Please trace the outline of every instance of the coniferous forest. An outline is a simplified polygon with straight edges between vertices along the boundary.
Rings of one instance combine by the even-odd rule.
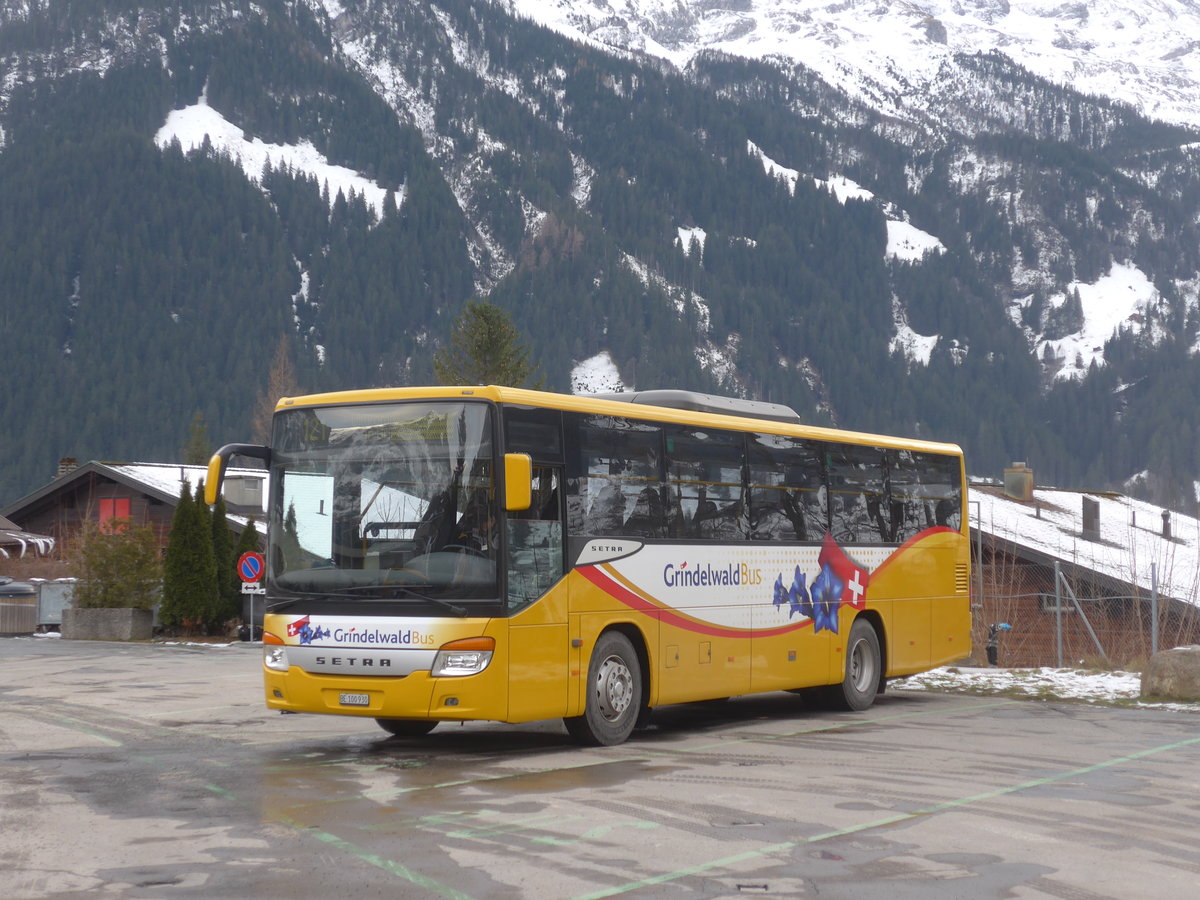
[[[645,57],[609,55],[514,18],[486,0],[346,0],[335,24],[320,2],[277,0],[139,4],[117,0],[37,0],[0,14],[0,307],[4,390],[0,392],[0,507],[43,485],[59,458],[175,461],[198,412],[215,444],[245,439],[282,337],[302,390],[429,383],[435,355],[468,302],[485,299],[507,311],[533,351],[548,389],[569,390],[575,364],[607,352],[627,385],[732,393],[791,405],[809,422],[961,442],[973,474],[995,476],[1013,460],[1027,460],[1043,484],[1129,491],[1192,512],[1199,475],[1200,173],[1192,134],[1037,79],[996,54],[963,60],[967,79],[930,98],[928,122],[884,119],[802,69],[707,54],[680,72]],[[214,148],[154,142],[168,115],[201,99],[247,135],[273,145],[302,143],[392,192],[379,209],[286,165],[254,174]],[[1104,339],[1102,360],[1069,379],[1049,342],[1080,331],[1085,314],[1078,288],[1132,264],[1154,283],[1156,301]],[[889,218],[937,237],[942,249],[917,258],[888,254]],[[936,340],[926,359],[906,355],[892,342],[902,327]],[[826,185],[843,175],[871,195],[841,200]],[[792,179],[769,172],[764,158],[800,174]]]

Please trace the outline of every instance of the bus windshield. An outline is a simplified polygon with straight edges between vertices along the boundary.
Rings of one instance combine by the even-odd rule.
[[[496,518],[491,408],[483,403],[433,401],[310,407],[278,412],[274,421],[270,523],[269,580],[275,603],[303,597],[321,597],[333,607],[384,603],[413,608],[466,615],[467,610],[456,601],[494,601],[498,598]]]

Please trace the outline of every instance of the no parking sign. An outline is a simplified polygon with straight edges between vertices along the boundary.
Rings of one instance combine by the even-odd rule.
[[[237,563],[237,572],[241,580],[246,583],[258,582],[263,576],[265,564],[263,555],[255,551],[249,551],[242,554]]]

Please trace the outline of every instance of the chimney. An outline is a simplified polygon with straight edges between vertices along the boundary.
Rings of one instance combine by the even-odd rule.
[[[64,457],[59,460],[56,477],[60,477],[74,471],[77,467],[77,459],[70,457]]]
[[[1032,500],[1034,483],[1033,478],[1033,470],[1026,466],[1025,461],[1016,462],[1004,470],[1004,495],[1011,499],[1027,502]]]
[[[1100,509],[1098,500],[1084,496],[1082,500],[1082,537],[1087,540],[1099,541],[1100,537]]]
[[[1161,515],[1162,517],[1162,536],[1167,539],[1171,539],[1171,516],[1169,510],[1163,510]]]

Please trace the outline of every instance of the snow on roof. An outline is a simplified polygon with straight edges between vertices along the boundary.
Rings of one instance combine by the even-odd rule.
[[[970,495],[972,527],[979,527],[983,534],[1057,561],[1082,567],[1149,592],[1155,578],[1159,597],[1169,597],[1200,606],[1200,520],[1169,510],[1171,538],[1163,535],[1163,508],[1118,494],[1103,492],[1088,492],[1036,487],[1029,502],[1008,498],[1000,485],[972,482]],[[1094,537],[1083,536],[1083,505],[1085,497],[1097,504],[1098,526]]]
[[[162,463],[107,463],[105,467],[162,494],[180,498],[184,484],[194,494],[196,485],[207,478],[206,466]],[[256,517],[256,525],[259,531],[265,530],[265,506],[269,483],[267,471],[259,469],[228,467],[226,471],[226,483],[233,478],[253,478],[263,481],[261,515]],[[244,526],[248,518],[230,513],[228,519]]]
[[[53,537],[27,532],[19,528],[9,520],[0,515],[0,558],[11,558],[14,553],[18,557],[24,557],[28,551],[32,550],[35,555],[47,555],[54,547],[56,541]]]

